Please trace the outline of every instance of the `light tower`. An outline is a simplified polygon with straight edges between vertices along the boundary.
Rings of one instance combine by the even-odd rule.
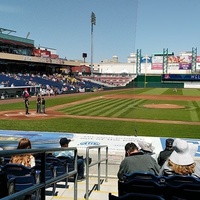
[[[92,11],[91,18],[91,76],[93,76],[93,25],[96,25],[96,17],[94,13]]]

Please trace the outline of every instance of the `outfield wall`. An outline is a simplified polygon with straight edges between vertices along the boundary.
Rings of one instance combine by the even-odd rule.
[[[169,82],[165,81],[166,82],[162,81],[162,75],[138,75],[133,81],[126,86],[127,87],[132,88],[130,87],[145,88],[176,88],[184,88],[184,82],[176,81]]]
[[[20,138],[25,137],[29,138],[32,144],[32,148],[56,148],[60,147],[59,142],[60,138],[65,137],[71,140],[70,147],[77,147],[78,151],[84,152],[88,146],[99,145],[107,145],[109,149],[109,154],[118,155],[124,155],[124,146],[129,142],[133,142],[137,144],[141,140],[145,138],[150,138],[152,141],[152,143],[155,148],[154,152],[157,154],[165,148],[165,142],[166,138],[162,137],[155,137],[135,136],[137,135],[129,136],[110,135],[90,134],[84,133],[80,134],[76,133],[52,132],[46,132],[26,131],[4,130],[0,130],[0,146],[4,149],[16,149],[17,145]],[[193,139],[185,138],[190,143],[198,144],[198,151],[195,156],[196,157],[200,158],[200,139]]]

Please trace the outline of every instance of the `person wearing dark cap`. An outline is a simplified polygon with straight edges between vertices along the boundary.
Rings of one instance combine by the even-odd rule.
[[[165,162],[169,156],[170,156],[174,149],[173,150],[173,145],[174,139],[173,139],[170,138],[166,139],[165,145],[165,149],[159,153],[158,158],[157,160],[159,165],[162,167]]]
[[[85,178],[84,175],[84,159],[78,156],[77,163],[78,176],[78,180],[83,180]],[[64,151],[55,152],[52,154],[56,157],[67,157],[71,159],[74,159],[74,151],[70,150],[68,150]],[[61,138],[60,141],[60,145],[63,149],[64,146],[65,148],[69,146],[69,143],[72,141],[69,139],[65,138]]]

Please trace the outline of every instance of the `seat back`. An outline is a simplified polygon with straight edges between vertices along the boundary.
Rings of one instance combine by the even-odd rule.
[[[74,159],[68,157],[62,156],[58,156],[60,157],[56,157],[64,163],[67,164],[68,168],[68,172],[75,170],[74,169]]]
[[[161,176],[157,176],[151,173],[145,173],[137,172],[133,172],[135,173],[125,174],[124,175],[124,180],[125,182],[129,181],[133,179],[137,179],[139,180],[143,179],[146,180],[150,180],[160,183],[158,182],[163,182],[164,180],[163,181]]]
[[[177,185],[178,186],[167,185],[167,189],[166,189],[168,192],[165,197],[167,198],[165,199],[175,199],[188,200],[192,199],[194,200],[198,200],[200,195],[200,184],[184,183],[185,184]]]
[[[8,195],[8,189],[7,185],[8,181],[7,176],[5,172],[0,171],[0,198],[2,198]]]
[[[149,173],[145,173],[135,172],[136,173],[129,174],[125,174],[124,177],[124,181],[118,181],[118,192],[119,196],[121,196],[127,193],[140,193],[156,195],[162,195],[162,197],[165,193],[165,187],[166,187],[164,178],[160,176],[157,176],[153,174]]]
[[[49,163],[46,162],[45,165],[45,181],[49,180],[56,177],[57,172],[55,171],[57,170],[56,167],[53,166],[53,164]],[[40,159],[36,159],[35,161],[36,165],[35,164],[35,169],[41,171],[41,161]],[[52,195],[54,195],[56,191],[56,185],[55,183],[53,184],[48,186],[45,188],[52,187]]]
[[[139,193],[128,193],[122,196],[116,197],[118,196],[115,196],[110,193],[109,192],[109,196],[108,200],[135,200],[133,199],[138,200],[164,200],[164,198],[158,195],[145,194]]]
[[[166,194],[166,198],[169,199],[183,199],[181,200],[188,199],[195,199],[195,197],[199,197],[200,195],[200,182],[199,178],[196,178],[191,176],[173,175],[166,178],[166,191],[168,191]]]
[[[3,167],[3,171],[5,171],[9,179],[10,178],[14,176],[23,176],[27,175],[32,174],[35,172],[34,168],[30,168],[20,164],[16,164],[8,163]]]
[[[39,183],[39,175],[34,168],[29,168],[25,166],[20,164],[15,164],[9,163],[5,165],[2,170],[5,172],[8,180],[8,188],[9,194],[11,194],[28,188],[34,185],[35,184]],[[39,194],[39,191],[36,191],[35,194],[35,198],[37,198]]]
[[[68,168],[67,163],[61,160],[56,157],[52,156],[47,156],[46,158],[46,162],[49,164],[51,164],[56,167],[56,176],[62,175],[63,174],[67,172]]]
[[[12,192],[17,192],[32,186],[37,183],[36,182],[36,181],[34,176],[32,175],[27,175],[25,176],[15,176],[13,181],[14,183],[14,191]],[[11,191],[10,192],[11,194]]]
[[[11,157],[7,156],[5,156],[4,159],[4,165],[8,164],[10,161]]]
[[[192,176],[176,175],[170,175],[172,176],[168,176],[165,180],[167,185],[176,186],[180,186],[182,184],[189,184],[187,183],[195,184],[199,184],[199,179]]]

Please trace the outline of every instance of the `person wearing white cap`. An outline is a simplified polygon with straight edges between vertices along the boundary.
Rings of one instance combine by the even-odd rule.
[[[138,141],[138,144],[140,148],[140,152],[141,150],[144,154],[148,154],[151,155],[157,162],[157,156],[154,152],[155,148],[152,143],[152,140],[149,138],[145,138],[143,139]]]
[[[200,173],[199,175],[195,170],[196,163],[195,162],[193,156],[192,156],[190,151],[189,146],[186,140],[178,139],[176,139],[173,144],[174,148],[174,150],[162,167],[159,174],[162,175],[168,176],[177,174],[178,175],[189,175],[197,177],[200,177]]]

